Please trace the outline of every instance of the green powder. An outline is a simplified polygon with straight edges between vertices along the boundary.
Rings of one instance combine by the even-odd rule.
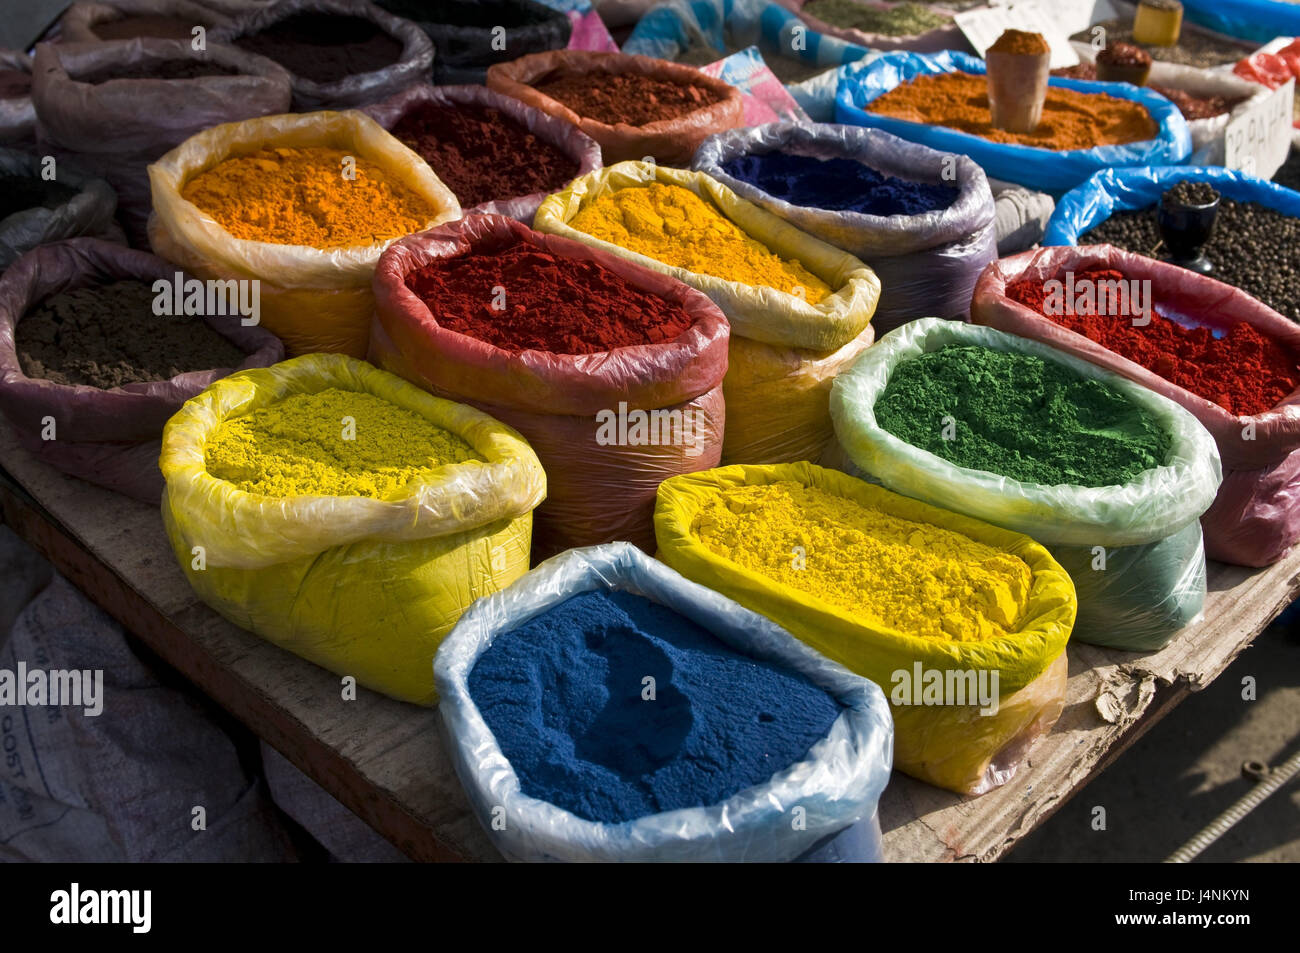
[[[1143,410],[1108,384],[1081,376],[1060,364],[1029,355],[1003,352],[979,346],[949,346],[897,365],[875,409],[878,422],[884,430],[959,467],[988,471],[1021,481],[1048,485],[1109,486],[1127,483],[1142,471],[1164,464],[1171,438]]]
[[[802,8],[808,14],[836,27],[857,29],[864,32],[893,36],[914,36],[948,24],[949,18],[927,9],[917,2],[904,2],[891,9],[877,9],[863,5],[855,0],[812,0]]]

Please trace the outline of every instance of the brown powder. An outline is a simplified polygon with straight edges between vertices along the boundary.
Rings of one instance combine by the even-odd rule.
[[[1041,34],[1013,29],[1006,29],[986,52],[1022,55],[1039,55],[1050,52],[1050,47]]]
[[[985,77],[962,72],[919,76],[880,96],[866,107],[869,112],[916,123],[944,126],[1000,143],[1010,143],[1059,150],[1089,149],[1097,146],[1129,143],[1153,139],[1159,130],[1147,110],[1137,103],[1101,94],[1086,94],[1049,86],[1040,124],[1033,133],[1020,134],[994,129],[991,124]]]
[[[176,17],[151,14],[147,15],[128,16],[96,22],[90,29],[101,40],[129,39],[142,37],[181,40],[191,40],[194,26],[202,26],[206,29],[212,26],[212,22],[196,22]]]
[[[693,85],[681,85],[667,80],[640,74],[593,71],[588,73],[553,75],[534,85],[538,91],[570,108],[580,116],[608,124],[624,123],[637,126],[679,117],[722,101],[722,95],[711,89]]]

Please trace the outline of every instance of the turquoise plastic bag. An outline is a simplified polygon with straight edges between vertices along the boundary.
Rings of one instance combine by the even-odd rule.
[[[1153,91],[1124,84],[1052,78],[1049,85],[1086,93],[1103,93],[1140,103],[1147,109],[1158,128],[1157,139],[1122,145],[1107,145],[1084,150],[1057,151],[1036,147],[998,143],[953,129],[901,120],[868,112],[865,107],[882,94],[918,76],[958,72],[985,75],[984,60],[952,50],[936,54],[892,52],[868,62],[848,65],[836,91],[836,122],[878,128],[939,150],[967,155],[983,167],[989,177],[1058,195],[1086,181],[1092,174],[1110,167],[1168,165],[1184,161],[1192,152],[1191,134],[1185,119],[1173,103]]]
[[[1079,237],[1111,216],[1114,212],[1140,209],[1156,204],[1164,191],[1179,181],[1188,180],[1210,182],[1221,194],[1238,201],[1255,202],[1291,216],[1300,217],[1300,193],[1271,182],[1219,167],[1166,166],[1150,168],[1112,169],[1097,173],[1059,200],[1042,241],[1043,245],[1078,245]]]
[[[1300,36],[1300,5],[1282,0],[1181,0],[1188,20],[1220,33],[1262,43],[1267,42],[1278,36]]]
[[[773,622],[684,577],[629,544],[615,543],[568,551],[541,564],[507,589],[476,602],[442,644],[434,663],[434,677],[440,693],[440,712],[451,758],[475,812],[496,847],[510,860],[585,862],[754,862],[882,860],[876,806],[892,769],[893,724],[884,694],[876,685],[820,655]],[[802,673],[846,706],[826,735],[799,762],[717,804],[658,813],[617,824],[590,821],[523,793],[517,776],[470,695],[467,678],[494,639],[577,594],[596,590],[618,590],[637,594],[683,614],[734,649]],[[803,808],[802,824],[791,823],[795,806]]]

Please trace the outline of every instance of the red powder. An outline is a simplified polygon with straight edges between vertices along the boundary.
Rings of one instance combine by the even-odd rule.
[[[455,258],[438,260],[407,276],[406,285],[429,306],[440,326],[513,352],[530,349],[566,354],[592,354],[620,347],[670,342],[695,322],[683,307],[634,287],[612,270],[594,262],[557,257],[523,242],[490,251],[477,251]],[[496,288],[504,289],[504,310],[493,306],[502,302]]]
[[[1240,416],[1251,416],[1271,409],[1295,390],[1300,381],[1296,357],[1276,341],[1243,322],[1232,325],[1224,337],[1215,338],[1208,327],[1188,328],[1165,317],[1153,308],[1150,324],[1135,327],[1131,317],[1102,316],[1091,313],[1074,313],[1068,302],[1066,315],[1047,314],[1047,296],[1042,281],[1028,280],[1008,285],[1006,296],[1153,372],[1159,376]],[[1125,281],[1125,276],[1116,270],[1090,269],[1075,274],[1075,281]]]
[[[675,119],[722,101],[724,95],[713,89],[701,86],[679,84],[662,78],[636,73],[612,73],[595,70],[587,73],[555,75],[533,85],[538,91],[570,108],[580,116],[611,125],[621,123],[640,126],[663,120]]]

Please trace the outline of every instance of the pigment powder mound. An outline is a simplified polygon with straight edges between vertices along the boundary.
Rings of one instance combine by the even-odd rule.
[[[1214,232],[1202,250],[1214,267],[1209,277],[1241,289],[1293,321],[1300,322],[1300,265],[1295,252],[1300,245],[1300,220],[1254,202],[1240,202],[1224,196],[1220,200]],[[1163,249],[1154,205],[1143,209],[1113,212],[1110,217],[1079,237],[1078,244],[1108,244],[1152,258],[1159,258]]]
[[[422,157],[456,196],[462,207],[468,209],[486,202],[542,192],[558,191],[578,174],[579,163],[552,144],[536,136],[497,108],[474,105],[437,106],[423,103],[406,113],[391,130],[393,135]]]
[[[126,64],[112,66],[73,78],[77,81],[89,84],[99,84],[115,80],[137,80],[142,79],[165,80],[191,79],[206,77],[239,75],[239,70],[211,62],[187,58],[151,63]]]
[[[384,500],[401,496],[411,484],[435,479],[441,466],[483,459],[464,440],[413,412],[367,393],[331,388],[319,392],[292,396],[223,423],[205,446],[206,467],[211,476],[231,483],[244,492],[276,497],[311,496],[358,496]]]
[[[722,167],[727,174],[758,187],[772,196],[798,206],[838,211],[847,211],[880,216],[913,215],[946,209],[956,200],[960,190],[952,186],[923,183],[885,175],[859,162],[844,158],[820,159],[802,155],[774,152],[740,156],[730,159]]]
[[[808,14],[836,27],[860,30],[864,32],[889,36],[914,36],[950,24],[950,18],[930,10],[921,4],[911,0],[895,5],[888,9],[877,9],[854,0],[811,0],[801,9]]]
[[[967,642],[1004,636],[1019,629],[1032,583],[1031,569],[1021,558],[935,525],[904,519],[814,487],[786,481],[769,484],[733,486],[707,498],[692,522],[692,533],[713,553],[774,581],[824,601],[840,609],[903,633],[929,638]],[[796,546],[805,554],[798,567],[790,554]]]
[[[1135,326],[1130,317],[1111,317],[1097,314],[1095,304],[1076,310],[1074,301],[1066,300],[1063,308],[1049,307],[1042,281],[1026,280],[1008,285],[1005,295],[1057,323],[1150,370],[1166,380],[1216,404],[1234,415],[1251,416],[1268,411],[1300,386],[1300,367],[1295,356],[1278,342],[1244,322],[1232,325],[1221,338],[1208,327],[1191,327],[1174,322],[1154,308],[1147,326]],[[1092,268],[1075,273],[1075,282],[1103,283],[1128,281],[1119,270]]]
[[[675,267],[748,285],[771,287],[787,293],[799,294],[810,304],[816,304],[831,294],[830,288],[796,261],[781,258],[716,211],[712,205],[684,187],[654,182],[647,185],[626,188],[604,194],[579,212],[569,223],[576,230]]]
[[[469,693],[519,779],[522,792],[593,822],[620,823],[666,811],[719,804],[740,791],[762,784],[801,759],[827,734],[843,706],[801,674],[737,652],[683,615],[631,593],[596,591],[574,596],[495,639],[467,677]],[[655,680],[655,699],[643,698],[647,676]]]
[[[977,346],[948,346],[903,362],[895,368],[875,408],[878,424],[888,432],[959,467],[990,472],[1028,483],[1095,487],[1127,484],[1141,472],[1164,465],[1171,443],[1169,435],[1137,405],[1103,381],[1083,377],[1061,364],[1038,357]]]
[[[431,203],[389,176],[380,166],[335,149],[311,147],[307,148],[265,148],[253,154],[229,158],[192,178],[184,187],[181,195],[240,240],[331,248],[372,245],[422,230],[438,213]],[[344,169],[351,168],[355,177],[345,178]]]
[[[985,77],[963,72],[920,75],[879,96],[865,107],[868,112],[910,122],[946,127],[999,143],[1025,145],[1061,151],[1090,149],[1102,145],[1114,145],[1151,140],[1159,130],[1147,110],[1138,103],[1102,94],[1086,94],[1049,85],[1040,123],[1033,133],[1014,133],[992,127]]]
[[[663,343],[674,339],[694,323],[685,308],[638,289],[610,269],[594,262],[554,256],[531,245],[517,243],[508,247],[473,252],[453,258],[439,259],[406,276],[406,286],[429,306],[440,326],[513,352],[529,349],[565,354],[591,354],[628,346]]]
[[[258,32],[235,39],[233,45],[277,62],[292,74],[317,83],[333,83],[346,76],[361,74],[383,69],[396,63],[402,54],[402,44],[370,20],[360,17],[310,13],[297,13],[277,22]]]
[[[32,176],[0,174],[0,220],[17,213],[35,208],[55,209],[67,203],[77,194],[76,190],[55,181],[48,181]]]
[[[157,316],[153,309],[155,294],[148,282],[125,280],[68,291],[49,297],[23,316],[15,328],[15,345],[20,366],[26,376],[65,385],[80,385],[109,389],[137,382],[164,381],[187,372],[237,368],[247,355],[197,317]]]
[[[659,121],[675,119],[723,101],[723,94],[705,86],[686,85],[647,75],[631,73],[613,73],[597,70],[583,73],[559,73],[532,84],[539,92],[565,105],[580,116],[610,125],[624,123],[633,126],[642,126]]]
[[[200,22],[161,15],[149,14],[145,15],[130,15],[98,21],[91,26],[91,32],[101,40],[120,40],[140,38],[157,38],[188,41],[193,39],[193,30],[195,26],[212,27],[211,21]]]

